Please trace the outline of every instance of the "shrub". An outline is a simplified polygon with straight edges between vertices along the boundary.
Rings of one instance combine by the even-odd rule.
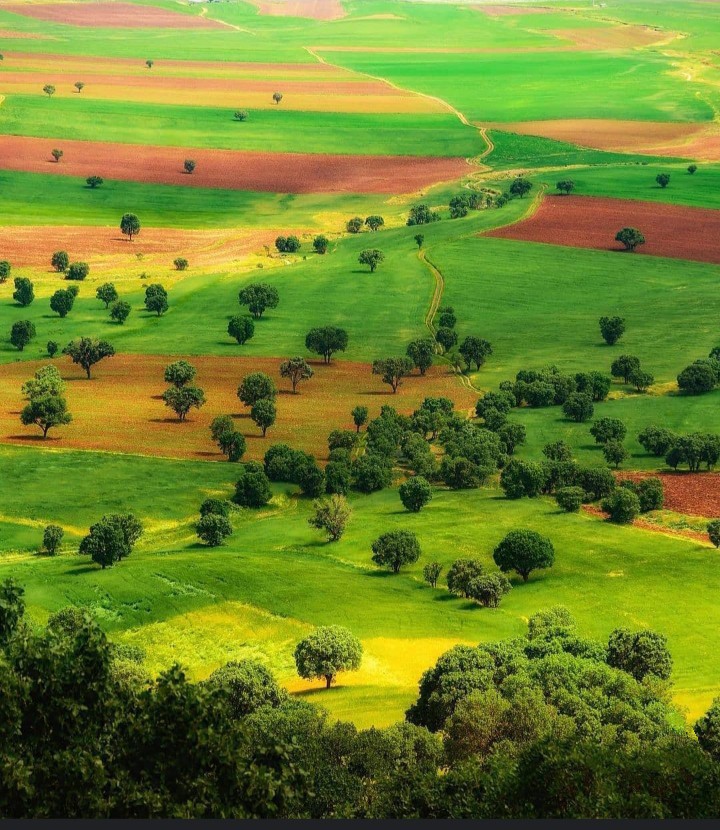
[[[216,547],[221,545],[225,539],[232,534],[232,526],[227,516],[221,515],[214,513],[210,513],[201,517],[196,527],[197,535],[204,543],[210,547]]]
[[[493,555],[494,560],[502,572],[516,571],[526,583],[531,572],[536,569],[543,569],[552,567],[555,555],[554,548],[551,541],[534,531],[522,529],[509,532],[494,550]]]
[[[717,383],[717,375],[708,364],[697,362],[683,369],[677,377],[678,388],[684,393],[690,395],[699,395],[712,391]]]
[[[637,485],[637,494],[640,505],[640,511],[644,513],[649,511],[662,509],[664,502],[664,491],[662,481],[656,477],[652,477],[641,480]]]
[[[442,565],[437,562],[432,562],[425,565],[423,569],[423,579],[434,588],[437,586],[437,582],[442,571]]]
[[[640,512],[640,502],[638,496],[633,492],[626,488],[618,488],[609,496],[602,501],[602,509],[609,514],[610,521],[620,524],[628,524],[633,522]]]
[[[707,530],[709,538],[712,543],[716,548],[720,548],[720,519],[716,519],[708,523]]]
[[[204,500],[200,507],[200,513],[201,517],[208,515],[218,515],[226,517],[229,517],[230,509],[227,501],[215,498],[209,498]]]
[[[278,684],[269,670],[261,663],[252,659],[246,659],[239,661],[232,661],[213,672],[205,682],[209,688],[223,692],[234,719],[241,719],[266,706],[276,708],[286,700],[287,694]]]
[[[52,556],[56,554],[62,542],[64,536],[64,532],[63,528],[57,525],[51,524],[45,527],[43,537],[43,548],[47,554]]]
[[[569,419],[578,422],[583,422],[588,420],[592,417],[594,410],[591,396],[586,393],[572,393],[563,405],[563,412]]]
[[[262,466],[255,462],[248,462],[242,466],[241,476],[236,485],[236,489],[233,499],[235,503],[243,507],[260,507],[266,505],[272,495],[268,479]]]
[[[559,507],[566,512],[578,512],[584,500],[585,494],[582,487],[572,486],[558,489],[555,495],[556,500]]]
[[[188,268],[189,264],[188,259],[181,257],[179,257],[174,259],[173,263],[175,267],[179,271],[184,271]]]
[[[66,279],[76,281],[81,281],[85,280],[89,273],[90,269],[88,263],[77,262],[69,265],[66,272]]]
[[[399,487],[399,495],[402,503],[408,511],[417,513],[428,504],[432,497],[432,490],[428,481],[422,476],[417,475],[409,479]]]
[[[497,573],[492,573],[479,576],[471,580],[469,586],[469,597],[485,607],[497,608],[500,604],[502,597],[510,591],[512,587],[510,582],[503,574]]]
[[[604,444],[610,441],[623,441],[626,436],[627,431],[623,422],[615,418],[603,417],[594,422],[590,429],[590,433],[595,439],[596,443]]]
[[[513,459],[503,469],[500,478],[500,484],[507,498],[516,499],[526,496],[532,498],[538,496],[542,490],[545,480],[545,476],[541,465],[534,462],[522,461]]]
[[[395,530],[384,534],[372,543],[373,554],[372,559],[375,564],[387,566],[394,573],[398,573],[403,565],[416,563],[420,556],[420,546],[415,534],[409,531]]]
[[[451,593],[464,598],[470,598],[471,585],[474,580],[484,575],[485,571],[484,567],[481,561],[477,559],[461,558],[453,562],[448,571],[446,579],[448,588]]]

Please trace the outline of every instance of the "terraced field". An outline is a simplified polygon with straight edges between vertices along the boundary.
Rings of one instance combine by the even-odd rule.
[[[705,527],[720,511],[720,477],[711,471],[675,472],[637,440],[651,423],[679,433],[717,433],[718,383],[704,394],[681,395],[677,375],[719,345],[717,291],[720,274],[720,69],[714,4],[690,0],[664,5],[635,0],[600,9],[590,2],[537,4],[324,0],[233,2],[0,2],[0,260],[12,266],[0,289],[0,473],[4,486],[0,578],[12,575],[25,587],[30,619],[39,623],[67,604],[89,609],[113,641],[141,646],[152,674],[179,660],[199,680],[227,661],[252,656],[270,667],[289,691],[361,726],[395,723],[415,698],[420,674],[451,646],[518,635],[532,613],[556,605],[567,605],[585,635],[604,638],[618,625],[665,633],[674,662],[674,700],[692,720],[720,693],[716,560]],[[552,496],[505,499],[497,468],[480,487],[453,489],[439,473],[432,482],[433,501],[417,515],[403,510],[397,487],[416,471],[398,444],[388,451],[391,484],[369,495],[350,487],[348,532],[332,545],[308,524],[314,500],[295,483],[273,482],[270,502],[259,509],[232,507],[233,534],[218,548],[199,543],[194,527],[204,498],[231,498],[242,466],[227,462],[208,432],[213,417],[227,413],[248,444],[243,460],[261,461],[268,447],[283,442],[327,464],[329,432],[355,429],[351,409],[366,405],[373,420],[386,405],[409,417],[427,397],[446,397],[473,426],[477,399],[523,370],[603,373],[621,354],[635,355],[653,378],[642,393],[616,378],[592,418],[619,418],[628,430],[619,476],[661,475],[666,504],[625,526],[608,521],[597,503],[576,514],[560,512]],[[445,591],[444,577],[454,558],[475,557],[492,571],[492,549],[508,530],[532,527],[553,540],[556,565],[514,585],[499,608],[486,608]],[[540,463],[545,445],[562,439],[580,464],[608,468],[588,422],[569,421],[559,405],[513,407],[508,420],[527,429],[515,458]],[[316,625],[346,625],[364,643],[364,664],[329,690],[296,675],[292,650]],[[23,382],[48,363],[58,367],[73,420],[42,437],[36,425],[22,425]],[[135,513],[146,529],[131,556],[105,570],[77,552],[80,541],[103,514]],[[372,368],[373,361],[404,355],[409,343],[451,328],[459,341],[438,346],[426,375],[413,368],[395,394]],[[164,368],[179,357],[193,363],[207,402],[181,422],[163,403]],[[235,393],[244,375],[265,371],[279,387],[276,420],[264,438]],[[372,564],[371,542],[395,528],[417,533],[422,557],[396,575]],[[254,321],[254,336],[242,345],[227,333],[231,318],[248,314],[237,295],[257,282],[276,290],[280,301]],[[80,337],[107,339],[117,353],[94,367],[92,380],[68,358],[47,353]],[[51,296],[71,284],[50,263],[59,250],[90,267],[70,311],[62,317],[50,307]],[[309,330],[325,326],[342,327],[349,340],[327,366],[305,343]],[[307,359],[314,373],[293,395],[279,364],[297,355]],[[457,349],[466,337],[484,338],[493,347],[484,364],[467,367]],[[110,281],[131,312],[118,324],[95,292]],[[40,554],[43,527],[52,522],[66,531],[58,556]],[[623,226],[637,226],[647,241],[634,252],[621,252],[614,236]],[[615,345],[604,343],[597,321],[617,314],[627,329]],[[167,291],[168,309],[159,315],[145,307],[146,288],[159,282]],[[13,323],[30,321],[37,335],[21,350],[9,339]],[[34,300],[22,306],[13,297],[16,277],[33,282]],[[434,560],[445,568],[437,590],[423,582],[423,566]],[[130,240],[119,228],[122,214],[136,213],[141,231]],[[406,224],[420,204],[438,213],[439,222]],[[373,454],[363,425],[353,459]],[[375,271],[357,260],[368,249],[383,253]],[[438,434],[427,441],[437,462],[448,453]],[[279,236],[298,236],[299,250],[277,250]],[[526,195],[513,190],[518,178],[532,185]],[[454,308],[453,326],[441,322],[446,306]],[[570,180],[570,195],[558,195],[556,183]],[[363,220],[382,216],[377,232]]]

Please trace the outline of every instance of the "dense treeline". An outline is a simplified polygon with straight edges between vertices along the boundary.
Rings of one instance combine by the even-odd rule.
[[[287,695],[264,666],[250,660],[227,664],[201,683],[191,683],[177,665],[152,680],[144,669],[141,650],[110,644],[92,619],[75,608],[57,612],[41,630],[25,622],[22,589],[10,580],[0,586],[1,724],[0,813],[3,817],[578,817],[700,817],[717,815],[720,805],[720,703],[696,724],[697,741],[687,735],[669,703],[671,661],[664,638],[652,632],[614,631],[606,644],[581,638],[569,613],[558,607],[531,617],[526,635],[512,641],[451,649],[421,678],[419,698],[408,712],[408,720],[386,729],[358,730],[349,723],[331,723],[321,709]]]

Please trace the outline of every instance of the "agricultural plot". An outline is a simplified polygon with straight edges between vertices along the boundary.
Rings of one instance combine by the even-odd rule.
[[[667,637],[676,723],[693,723],[720,693],[717,629],[718,560],[706,526],[720,515],[718,411],[720,384],[717,289],[720,272],[720,74],[713,4],[682,0],[671,9],[639,0],[600,10],[589,4],[405,2],[394,0],[256,0],[252,2],[0,2],[0,474],[5,494],[0,516],[0,581],[11,576],[24,586],[28,617],[39,625],[68,604],[89,611],[112,642],[144,650],[143,669],[155,676],[177,660],[199,681],[229,661],[251,658],[267,666],[290,695],[362,727],[396,724],[417,697],[419,677],[448,649],[525,635],[527,620],[543,609],[565,605],[577,621],[579,635],[604,640],[618,627],[655,630]],[[536,530],[554,544],[555,562],[524,575],[508,567],[509,590],[486,603],[478,585],[451,593],[445,582],[455,559],[474,559],[503,586],[492,551],[511,530]],[[292,653],[319,625],[347,626],[363,645],[363,663],[325,689],[323,678],[299,677]],[[104,568],[78,549],[102,515],[132,513],[145,528],[130,554]],[[612,492],[616,481],[660,477],[665,501],[622,522],[585,482],[595,476]],[[587,503],[565,513],[545,448],[560,441]],[[421,552],[397,567],[373,552],[372,543],[391,530],[415,533]],[[591,371],[609,380],[587,417],[575,419],[562,407]],[[208,498],[222,501],[229,525],[217,546],[198,533],[201,504]],[[335,542],[311,521],[327,496],[337,496],[350,515]],[[114,353],[92,365],[92,379],[67,355],[82,337],[106,342]],[[237,395],[243,378],[260,371],[279,388],[245,405]],[[590,430],[603,417],[622,422],[615,461]],[[651,425],[671,431],[666,450],[653,454],[638,436]],[[279,474],[270,461],[258,472],[268,449],[282,443],[296,451]],[[430,499],[413,512],[406,497],[420,476],[429,480]],[[698,433],[702,461],[672,456],[684,437]],[[41,393],[22,385],[49,365],[60,373]],[[59,554],[43,549],[43,532],[50,523],[65,531]],[[542,486],[511,493],[516,469],[543,477]],[[629,252],[614,237],[624,227],[640,230],[646,242]],[[184,380],[164,379],[167,365],[186,360],[197,373]],[[59,407],[46,439],[32,406]],[[502,389],[506,411],[483,413],[482,397]],[[623,354],[636,359],[646,378],[611,368]],[[621,334],[610,344],[599,326],[601,318],[620,318]],[[554,370],[572,390],[560,404],[548,379]],[[699,380],[691,390],[677,377],[696,361]],[[293,393],[286,361],[307,373]],[[224,414],[231,422],[213,441],[211,423]],[[436,586],[423,569],[434,561],[442,570]],[[88,273],[74,282],[70,263],[86,263]],[[324,361],[321,338],[337,340]],[[693,584],[693,603],[679,602]]]

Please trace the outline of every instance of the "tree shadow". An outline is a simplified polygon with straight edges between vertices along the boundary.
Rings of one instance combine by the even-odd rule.
[[[102,570],[100,567],[94,564],[89,565],[82,565],[70,568],[65,572],[72,575],[80,574],[84,574],[98,571]]]

